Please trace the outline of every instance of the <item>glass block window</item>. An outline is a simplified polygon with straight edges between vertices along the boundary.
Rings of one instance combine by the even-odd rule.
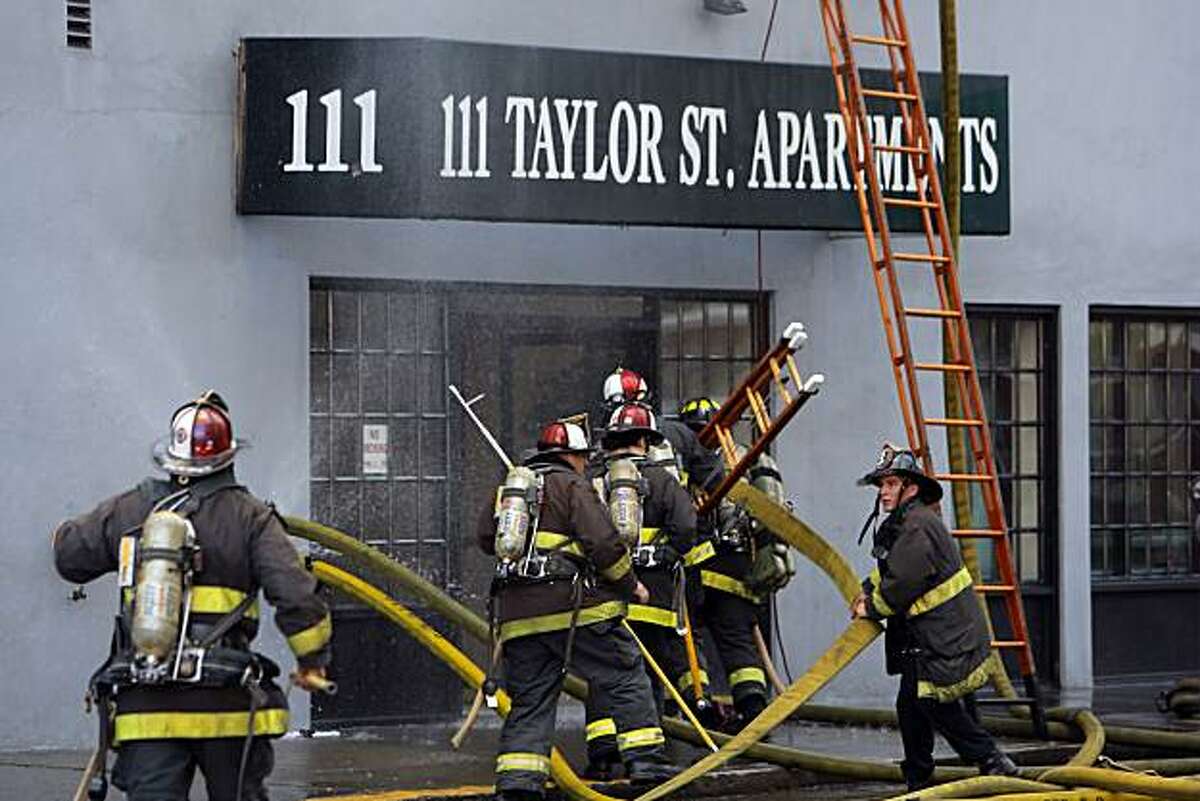
[[[1055,393],[1055,319],[1052,312],[1020,308],[1010,309],[971,306],[967,311],[983,397],[988,417],[1016,572],[1024,584],[1052,584],[1055,559],[1056,520]]]
[[[1191,496],[1200,470],[1200,314],[1194,312],[1096,309],[1090,319],[1090,450],[1092,574],[1099,578],[1133,580],[1200,574],[1200,528]]]
[[[659,394],[663,414],[673,416],[683,401],[699,396],[709,396],[722,403],[766,348],[765,313],[762,306],[753,299],[707,299],[694,297],[662,299],[659,304],[660,316]],[[740,442],[750,442],[752,428],[747,420],[734,431]]]
[[[315,282],[310,290],[310,498],[312,518],[341,530],[382,549],[443,587],[450,576],[448,452],[447,391],[447,307],[444,293],[419,284],[362,285]]]

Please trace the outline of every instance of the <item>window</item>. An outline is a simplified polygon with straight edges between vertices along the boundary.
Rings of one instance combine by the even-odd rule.
[[[451,554],[447,544],[449,501],[446,395],[446,296],[417,284],[378,286],[333,283],[310,290],[310,336],[311,390],[310,402],[311,498],[312,517],[353,535],[395,557],[442,586],[449,579]]]
[[[994,453],[1009,530],[1014,566],[1022,584],[1049,584],[1053,581],[1056,488],[1054,402],[1056,382],[1053,344],[1055,325],[1054,312],[1026,309],[1008,309],[972,306],[967,311],[984,403],[988,413]],[[991,557],[980,560],[985,569],[995,569]]]
[[[662,412],[672,416],[683,401],[699,396],[709,396],[722,403],[739,381],[752,367],[766,347],[763,307],[750,300],[720,299],[684,299],[660,300],[660,323],[659,394]],[[736,440],[744,443],[752,441],[749,421],[743,421],[735,432]]]
[[[1090,445],[1092,574],[1099,578],[1132,580],[1200,574],[1200,555],[1196,545],[1191,494],[1194,481],[1200,473],[1200,315],[1195,312],[1093,309],[1089,327],[1090,353]]]

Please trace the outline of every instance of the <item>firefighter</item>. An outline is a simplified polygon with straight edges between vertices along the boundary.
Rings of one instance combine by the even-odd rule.
[[[313,578],[305,569],[276,512],[235,481],[233,461],[245,444],[235,438],[228,406],[217,392],[209,391],[174,412],[169,434],[153,446],[152,456],[168,480],[149,478],[82,515],[59,524],[52,536],[56,569],[65,580],[82,584],[116,570],[122,593],[110,658],[94,676],[88,691],[101,713],[102,758],[108,736],[118,753],[112,780],[133,801],[187,798],[196,768],[204,775],[210,800],[266,799],[263,783],[274,763],[271,739],[288,731],[287,699],[274,680],[280,670],[270,660],[250,650],[259,623],[258,591],[275,607],[275,619],[299,664],[292,681],[309,692],[327,686],[324,670],[330,658],[331,619]]]
[[[692,687],[692,675],[681,629],[683,594],[682,556],[695,544],[696,514],[689,494],[667,468],[647,461],[647,451],[664,440],[651,408],[633,401],[615,409],[604,432],[602,467],[593,482],[602,499],[607,500],[615,524],[632,549],[635,574],[649,592],[649,602],[631,604],[627,615],[636,634],[666,675],[684,689]],[[589,762],[585,777],[595,779],[614,779],[620,766],[614,723],[607,711],[589,697],[586,734]],[[664,692],[656,676],[650,676],[658,712],[662,713]],[[704,718],[712,705],[701,703],[696,711]]]
[[[543,427],[537,441],[537,451],[524,465],[511,469],[498,493],[498,505],[485,508],[476,534],[483,551],[498,557],[491,601],[493,629],[501,645],[504,684],[513,703],[502,730],[496,765],[498,799],[541,799],[549,770],[549,756],[559,692],[568,665],[574,667],[589,682],[589,691],[613,716],[619,753],[631,781],[638,785],[655,784],[676,774],[663,756],[665,741],[655,712],[653,694],[634,640],[622,625],[629,601],[648,602],[650,595],[633,573],[631,555],[618,536],[607,510],[584,475],[591,449],[585,427],[569,419],[551,422]]]
[[[663,419],[658,422],[660,432],[673,451],[680,468],[680,478],[685,485],[709,491],[715,488],[723,476],[723,469],[720,458],[714,453],[701,445],[694,430],[680,421]],[[636,402],[651,405],[652,394],[646,382],[637,372],[618,366],[605,380],[603,389],[604,403],[604,420],[608,419],[622,405],[629,402]]]
[[[705,532],[701,543],[685,556],[689,566],[698,571],[702,593],[696,600],[698,621],[708,629],[727,676],[736,714],[735,727],[744,726],[760,714],[767,704],[766,675],[754,636],[764,595],[746,585],[755,563],[755,536],[766,536],[756,530],[750,517],[740,508],[727,500],[721,502],[708,520],[701,523]],[[710,398],[695,398],[681,404],[679,412],[680,421],[697,433],[707,426],[720,406]]]
[[[941,485],[922,470],[913,452],[885,443],[874,469],[858,482],[878,487],[877,510],[887,514],[874,533],[872,554],[878,563],[851,606],[852,617],[886,621],[886,671],[901,678],[896,704],[905,756],[901,766],[910,791],[927,785],[934,769],[934,733],[939,731],[964,761],[978,766],[983,775],[1016,775],[1017,768],[968,712],[962,698],[987,683],[990,632],[958,548],[935,509],[942,495]]]

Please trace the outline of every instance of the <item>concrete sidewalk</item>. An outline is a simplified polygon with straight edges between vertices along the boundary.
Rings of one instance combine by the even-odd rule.
[[[294,734],[276,742],[276,766],[269,783],[272,801],[298,801],[339,796],[349,800],[366,795],[374,801],[400,801],[413,798],[486,797],[490,792],[499,721],[485,716],[459,752],[448,746],[454,726],[409,726],[362,730],[305,737]],[[803,772],[741,762],[689,789],[688,797],[728,797],[732,781],[741,794],[768,798],[843,799],[880,798],[895,792],[896,785],[845,783]],[[21,801],[70,798],[89,755],[85,751],[34,751],[0,754],[0,801]],[[770,741],[824,754],[894,761],[902,757],[899,736],[890,729],[813,724],[790,724],[774,732]],[[1150,684],[1098,689],[1091,697],[1055,699],[1074,705],[1092,705],[1106,723],[1200,732],[1200,721],[1182,721],[1155,712],[1152,699],[1166,685]],[[578,703],[565,702],[560,711],[560,731],[557,742],[577,770],[584,766],[582,719]],[[1045,743],[1005,740],[1004,747],[1027,762],[1052,761],[1036,759]],[[703,755],[698,749],[673,742],[673,756],[684,765]],[[200,799],[207,797],[199,780],[190,797]],[[947,759],[954,756],[939,739],[938,756]],[[109,799],[121,799],[123,794],[111,787]]]

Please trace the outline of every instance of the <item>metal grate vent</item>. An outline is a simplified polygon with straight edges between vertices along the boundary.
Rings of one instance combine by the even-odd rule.
[[[92,27],[91,0],[66,0],[66,45],[71,48],[88,50],[92,49]]]

